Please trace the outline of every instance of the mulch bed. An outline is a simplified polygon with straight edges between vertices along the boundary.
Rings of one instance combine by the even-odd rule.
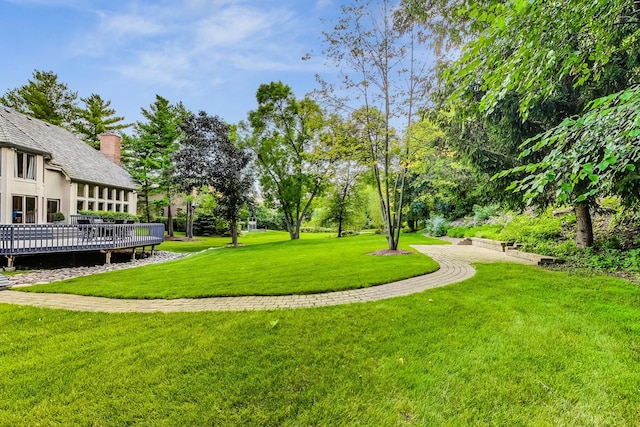
[[[395,250],[383,249],[370,253],[369,254],[369,255],[376,256],[386,256],[405,255],[409,255],[413,254],[413,252],[406,250],[400,250],[402,249]]]

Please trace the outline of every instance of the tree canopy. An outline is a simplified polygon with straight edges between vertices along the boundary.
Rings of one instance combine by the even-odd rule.
[[[320,135],[324,127],[325,122],[323,113],[317,103],[309,98],[297,99],[290,87],[280,82],[259,85],[256,95],[258,108],[248,113],[248,123],[242,126],[245,132],[241,137],[243,144],[253,152],[260,172],[260,180],[265,198],[274,202],[284,214],[287,227],[292,240],[298,239],[302,222],[313,201],[324,190],[327,174],[327,162],[322,150]]]
[[[19,112],[55,125],[64,127],[71,130],[77,114],[77,92],[70,91],[67,84],[58,81],[58,75],[51,71],[34,70],[32,77],[24,86],[7,91],[0,99],[0,103]]]
[[[116,110],[110,107],[111,101],[103,99],[100,95],[94,93],[87,97],[80,100],[85,104],[85,108],[77,108],[77,118],[74,122],[73,126],[75,131],[82,135],[87,143],[95,148],[99,148],[100,138],[100,134],[107,132],[123,130],[132,125],[124,123],[124,117],[116,116]]]

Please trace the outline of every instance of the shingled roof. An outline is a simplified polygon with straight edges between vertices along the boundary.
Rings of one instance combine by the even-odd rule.
[[[33,153],[43,154],[50,165],[59,167],[74,181],[99,184],[125,189],[136,189],[137,185],[130,175],[123,168],[107,159],[97,150],[91,147],[67,130],[27,116],[4,107],[0,107],[0,146],[7,146]]]

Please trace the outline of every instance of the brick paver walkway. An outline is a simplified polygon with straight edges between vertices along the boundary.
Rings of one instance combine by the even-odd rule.
[[[0,303],[5,303],[80,311],[103,312],[176,312],[268,310],[284,308],[289,309],[336,305],[379,300],[407,295],[465,280],[475,275],[475,269],[471,266],[470,262],[525,262],[494,251],[470,246],[438,245],[415,245],[416,249],[432,258],[440,264],[440,269],[433,273],[382,285],[359,289],[307,295],[226,297],[161,300],[140,300],[118,299],[62,294],[40,293],[31,293],[7,290],[0,292]]]

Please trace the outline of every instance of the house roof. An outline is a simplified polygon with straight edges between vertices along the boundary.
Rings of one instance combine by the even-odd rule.
[[[33,153],[42,154],[52,166],[58,166],[74,181],[78,181],[106,185],[126,189],[137,189],[137,184],[133,179],[121,166],[117,165],[105,157],[97,150],[91,147],[67,130],[27,116],[4,107],[0,107],[0,146],[7,146]]]

